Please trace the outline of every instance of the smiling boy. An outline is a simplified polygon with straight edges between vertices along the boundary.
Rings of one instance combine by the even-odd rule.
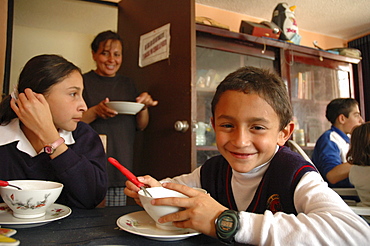
[[[150,176],[139,177],[140,181],[150,186],[160,185],[186,194],[190,198],[165,198],[152,200],[154,205],[172,205],[184,207],[183,211],[167,215],[158,220],[162,223],[172,221],[175,226],[182,228],[191,228],[210,236],[217,237],[222,241],[228,243],[235,242],[257,245],[359,245],[370,242],[370,227],[348,207],[338,195],[327,186],[314,166],[284,145],[294,129],[292,121],[292,110],[284,82],[276,75],[266,70],[252,67],[244,67],[228,75],[219,85],[212,102],[212,122],[216,135],[216,142],[221,155],[213,157],[191,173],[162,181],[161,184]],[[124,193],[138,200],[137,192],[140,190],[129,181]],[[204,194],[189,187],[199,187],[207,190],[209,194]]]

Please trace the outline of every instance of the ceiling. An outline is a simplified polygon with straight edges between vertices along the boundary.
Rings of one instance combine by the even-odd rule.
[[[295,14],[299,29],[326,35],[346,40],[351,40],[370,33],[370,0],[290,0],[285,2],[290,6],[296,5]],[[272,16],[273,11],[277,4],[285,1],[279,0],[195,0],[196,3],[226,10],[270,21]],[[105,0],[118,3],[121,0]]]
[[[290,6],[296,5],[295,16],[299,29],[339,38],[346,40],[350,40],[370,33],[370,0],[290,0],[285,2]],[[273,11],[277,4],[285,1],[273,0],[195,0],[197,3],[239,13],[269,21],[271,20]]]
[[[339,38],[346,40],[350,40],[370,33],[370,0],[288,0],[288,6],[296,5],[295,14],[299,29]],[[270,21],[274,9],[278,3],[283,2],[282,0],[195,0],[196,3],[242,14]],[[101,0],[108,2],[118,3],[121,0]]]

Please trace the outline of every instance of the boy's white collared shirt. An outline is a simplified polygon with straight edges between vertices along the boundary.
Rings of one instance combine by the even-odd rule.
[[[32,157],[33,157],[40,154],[36,152],[31,144],[24,134],[20,127],[19,120],[18,118],[14,118],[8,125],[2,126],[0,126],[0,146],[2,146],[13,142],[18,141],[17,148],[19,150],[26,153]],[[59,135],[65,139],[65,143],[66,145],[70,145],[75,143],[75,141],[73,137],[72,132],[63,130],[59,130]],[[40,153],[44,151],[42,149],[42,151]]]

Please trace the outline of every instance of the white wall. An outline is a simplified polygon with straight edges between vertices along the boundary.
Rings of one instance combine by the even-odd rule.
[[[110,6],[106,5],[75,0],[16,0],[14,3],[14,16],[12,58],[11,63],[10,90],[17,84],[18,77],[21,70],[26,62],[35,55],[44,54],[57,54],[61,55],[81,68],[83,73],[95,68],[95,64],[91,57],[91,52],[90,45],[93,39],[99,32],[107,30],[117,31],[117,22],[118,8],[114,6]]]
[[[4,76],[5,60],[6,44],[7,24],[7,14],[8,4],[7,0],[0,0],[0,94],[2,94],[3,88],[3,80]]]

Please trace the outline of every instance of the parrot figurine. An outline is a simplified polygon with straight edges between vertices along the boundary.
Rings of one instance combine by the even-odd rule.
[[[294,6],[288,7],[288,3],[282,2],[284,3],[279,3],[275,8],[273,12],[272,19],[271,21],[277,25],[281,30],[280,39],[291,42],[297,44],[299,44],[300,40],[301,37],[299,36],[297,23],[295,17],[294,11],[296,7],[294,4]]]

